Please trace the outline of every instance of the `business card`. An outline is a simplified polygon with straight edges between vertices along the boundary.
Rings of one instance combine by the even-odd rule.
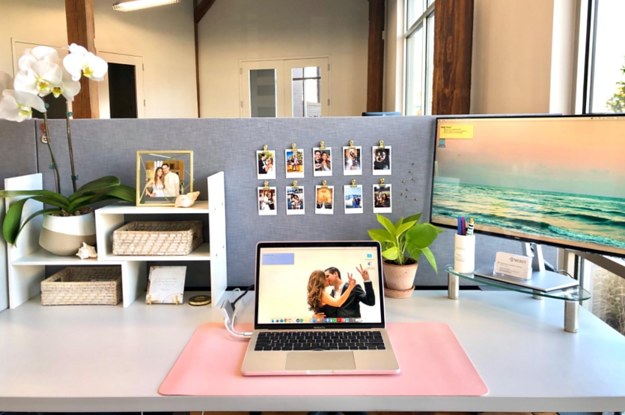
[[[502,252],[497,252],[494,267],[494,274],[500,274],[525,279],[530,279],[532,274],[532,258],[527,256],[513,254]]]

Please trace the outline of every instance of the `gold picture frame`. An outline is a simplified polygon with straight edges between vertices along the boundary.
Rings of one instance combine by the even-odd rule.
[[[153,151],[141,150],[137,152],[136,165],[136,206],[174,206],[176,197],[181,194],[186,194],[193,191],[193,151],[187,150],[157,150]]]

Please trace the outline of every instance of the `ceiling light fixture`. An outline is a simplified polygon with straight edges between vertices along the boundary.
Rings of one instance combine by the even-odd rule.
[[[132,11],[149,8],[179,3],[179,0],[131,0],[129,1],[117,2],[112,5],[113,9],[117,11],[127,12]]]

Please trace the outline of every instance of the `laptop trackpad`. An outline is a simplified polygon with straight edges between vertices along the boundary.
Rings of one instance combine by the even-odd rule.
[[[355,369],[355,362],[353,352],[349,351],[316,351],[314,352],[288,352],[286,362],[286,370],[346,370]]]

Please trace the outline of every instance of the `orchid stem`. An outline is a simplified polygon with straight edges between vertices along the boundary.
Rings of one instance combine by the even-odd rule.
[[[50,155],[52,165],[55,175],[55,185],[57,193],[61,193],[61,187],[60,176],[58,168],[51,145],[51,139],[49,131],[48,124],[47,112],[43,112],[44,126],[45,141],[42,136],[42,141],[47,145]]]
[[[66,112],[66,122],[67,136],[69,156],[72,185],[74,194],[77,190],[77,177],[75,172],[75,168],[73,152],[72,136],[71,135],[70,119],[73,117],[73,113],[69,107]]]

